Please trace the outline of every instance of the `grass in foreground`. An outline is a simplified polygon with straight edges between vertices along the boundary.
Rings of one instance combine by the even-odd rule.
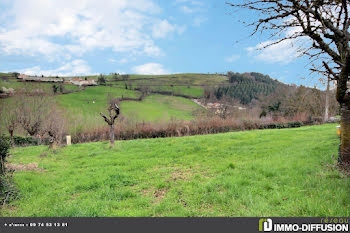
[[[321,126],[305,127],[294,129],[273,130],[238,132],[213,135],[127,141],[117,142],[115,149],[108,149],[108,142],[81,144],[59,149],[56,153],[52,153],[44,146],[13,149],[10,163],[37,163],[45,171],[25,171],[15,172],[15,181],[20,193],[20,198],[1,210],[1,216],[350,216],[350,200],[349,195],[350,179],[334,168],[334,160],[330,157],[337,154],[338,139],[335,132],[335,124]]]

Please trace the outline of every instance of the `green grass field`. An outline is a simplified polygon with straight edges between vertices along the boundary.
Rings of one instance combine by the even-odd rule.
[[[102,112],[106,112],[107,106],[107,98],[109,94],[115,98],[126,97],[138,98],[141,94],[140,92],[119,88],[103,86],[96,87],[90,87],[83,91],[64,95],[58,95],[57,98],[58,102],[65,110],[71,118],[70,121],[70,128],[72,132],[80,125],[91,128],[106,125],[98,113]],[[162,121],[166,122],[173,118],[184,120],[188,120],[193,119],[195,111],[200,110],[203,108],[190,100],[180,97],[160,95],[149,95],[142,102],[134,101],[125,101],[121,102],[121,114],[130,121],[135,122],[157,122]]]
[[[123,82],[110,82],[111,86],[106,86],[88,87],[84,90],[68,94],[59,94],[54,97],[58,103],[64,110],[67,114],[69,133],[73,134],[80,130],[96,128],[105,125],[104,121],[98,113],[105,112],[107,108],[107,99],[108,95],[116,98],[127,97],[138,98],[142,92],[126,89]],[[195,113],[203,111],[203,108],[186,98],[166,95],[152,94],[145,98],[142,102],[130,101],[122,102],[121,107],[122,115],[131,122],[167,122],[172,119],[185,120],[191,120],[195,118]],[[214,83],[224,81],[225,77],[217,75],[193,74],[173,74],[175,75],[155,76],[131,75],[129,79],[136,82],[131,82],[133,87],[139,87],[146,84],[154,91],[172,91],[176,94],[189,95],[187,96],[199,97],[203,95],[204,89],[199,86],[186,86],[187,83],[200,83],[202,84],[210,82]],[[4,80],[0,79],[0,87],[13,88],[17,91],[24,88],[31,90],[41,90],[51,95],[53,94],[52,87],[53,83],[43,83],[19,82],[15,79]],[[64,87],[67,90],[75,90],[79,88],[73,85],[65,84]],[[0,101],[10,101],[10,99],[1,99]],[[176,84],[180,86],[170,86]],[[5,128],[1,124],[0,128]]]
[[[13,176],[19,191],[19,198],[4,207],[1,211],[1,216],[350,216],[350,179],[337,170],[332,155],[336,155],[339,141],[333,124],[325,125],[290,129],[237,132],[213,135],[126,141],[118,141],[114,149],[109,149],[107,142],[80,144],[58,149],[54,154],[44,146],[12,149],[9,162],[13,164],[37,163],[44,171],[17,171]]]
[[[195,112],[203,110],[203,108],[197,104],[190,100],[184,98],[172,96],[156,95],[150,95],[145,98],[142,102],[132,101],[123,101],[121,104],[121,108],[126,119],[133,120],[137,122],[143,122],[141,121],[152,122],[163,122],[165,123],[172,119],[187,120],[193,120]]]
[[[121,75],[116,82],[111,75],[107,75],[106,78],[108,80],[108,84],[111,84],[123,88],[127,85],[133,88],[137,88],[148,87],[150,90],[155,91],[172,92],[177,95],[183,95],[190,96],[194,98],[198,98],[203,96],[205,86],[214,86],[228,83],[228,77],[218,74],[207,74],[185,73],[183,74],[157,75],[129,75],[129,78],[127,80],[123,80]]]
[[[131,97],[135,98],[139,97],[140,93],[136,91],[134,91],[117,88],[101,86],[95,87],[88,87],[83,91],[62,95],[58,95],[55,97],[60,105],[67,113],[69,121],[69,128],[73,130],[77,127],[79,127],[82,125],[85,127],[97,127],[105,124],[103,120],[98,113],[102,112],[106,112],[107,106],[107,101],[108,95],[115,98],[126,97]]]

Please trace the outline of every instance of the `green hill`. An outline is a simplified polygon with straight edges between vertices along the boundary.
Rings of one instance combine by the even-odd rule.
[[[268,75],[264,75],[259,73],[251,72],[253,73],[245,73],[243,74],[230,72],[228,75],[230,84],[218,87],[214,92],[215,98],[220,99],[226,96],[239,100],[243,104],[249,104],[254,99],[258,99],[262,96],[267,96],[274,92],[277,88],[286,87],[288,86],[276,80],[271,79]]]
[[[74,92],[67,94],[62,94],[59,92],[54,97],[62,108],[66,111],[69,121],[69,128],[72,132],[78,128],[85,127],[94,128],[104,125],[103,119],[98,114],[106,109],[107,97],[110,96],[117,98],[125,97],[130,98],[138,98],[143,94],[148,96],[141,101],[123,101],[121,105],[122,109],[122,114],[129,122],[166,122],[172,119],[185,120],[190,120],[195,118],[197,113],[205,111],[205,109],[199,105],[193,103],[192,98],[209,98],[213,103],[224,98],[224,97],[230,101],[234,99],[239,101],[244,105],[249,104],[255,99],[260,99],[260,101],[266,105],[265,97],[275,92],[282,89],[286,90],[291,87],[260,73],[246,73],[242,74],[229,72],[227,75],[217,74],[181,74],[159,75],[123,75],[117,74],[86,76],[86,78],[98,81],[101,85],[93,87],[80,88],[71,84],[54,84],[61,85],[65,92]],[[30,90],[39,90],[49,95],[53,95],[53,83],[38,82],[20,82],[12,78],[0,78],[0,92],[3,87],[10,88],[14,88],[17,92],[23,89]],[[0,99],[0,103],[8,100],[4,99]],[[99,82],[102,78],[104,82]]]
[[[100,216],[260,216],[350,216],[349,190],[350,180],[337,169],[331,155],[336,155],[339,141],[333,124],[319,126],[305,127],[294,129],[252,131],[200,136],[124,141],[118,141],[114,149],[110,149],[107,142],[79,144],[61,148],[54,152],[50,151],[46,146],[16,148],[11,151],[12,156],[8,159],[11,166],[21,170],[14,173],[14,180],[19,192],[19,197],[1,210],[0,216],[62,216],[66,217],[85,216],[93,217]]]

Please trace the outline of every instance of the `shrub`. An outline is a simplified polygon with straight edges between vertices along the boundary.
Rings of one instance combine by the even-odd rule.
[[[40,144],[39,139],[31,137],[26,137],[14,136],[13,139],[13,145],[20,146],[37,145],[39,145]]]
[[[204,118],[199,118],[193,121],[172,121],[166,124],[138,123],[128,122],[127,120],[123,121],[122,120],[116,123],[115,136],[117,140],[128,140],[146,138],[150,138],[173,137],[195,135],[223,133],[233,131],[260,129],[274,129],[293,128],[302,126],[303,122],[290,122],[286,121],[276,122],[250,119],[242,120],[230,118],[224,119],[217,117],[202,117]],[[78,143],[95,141],[108,140],[109,136],[108,127],[102,127],[94,129],[77,131],[72,135],[72,143]]]
[[[8,155],[10,147],[10,140],[4,136],[2,134],[0,137],[0,175],[3,175],[5,171],[5,165],[4,167],[5,159]]]
[[[100,74],[100,76],[99,76],[97,81],[98,85],[106,85],[106,80],[104,76],[105,75]]]

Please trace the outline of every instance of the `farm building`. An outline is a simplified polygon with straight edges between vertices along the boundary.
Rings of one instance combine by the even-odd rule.
[[[22,81],[29,82],[52,82],[56,83],[65,81],[62,79],[64,78],[54,77],[48,77],[34,76],[30,76],[22,74],[21,73],[18,77],[18,79],[21,79]]]
[[[94,79],[87,80],[80,78],[73,78],[70,80],[70,84],[71,83],[75,85],[82,86],[96,86],[97,84]]]

